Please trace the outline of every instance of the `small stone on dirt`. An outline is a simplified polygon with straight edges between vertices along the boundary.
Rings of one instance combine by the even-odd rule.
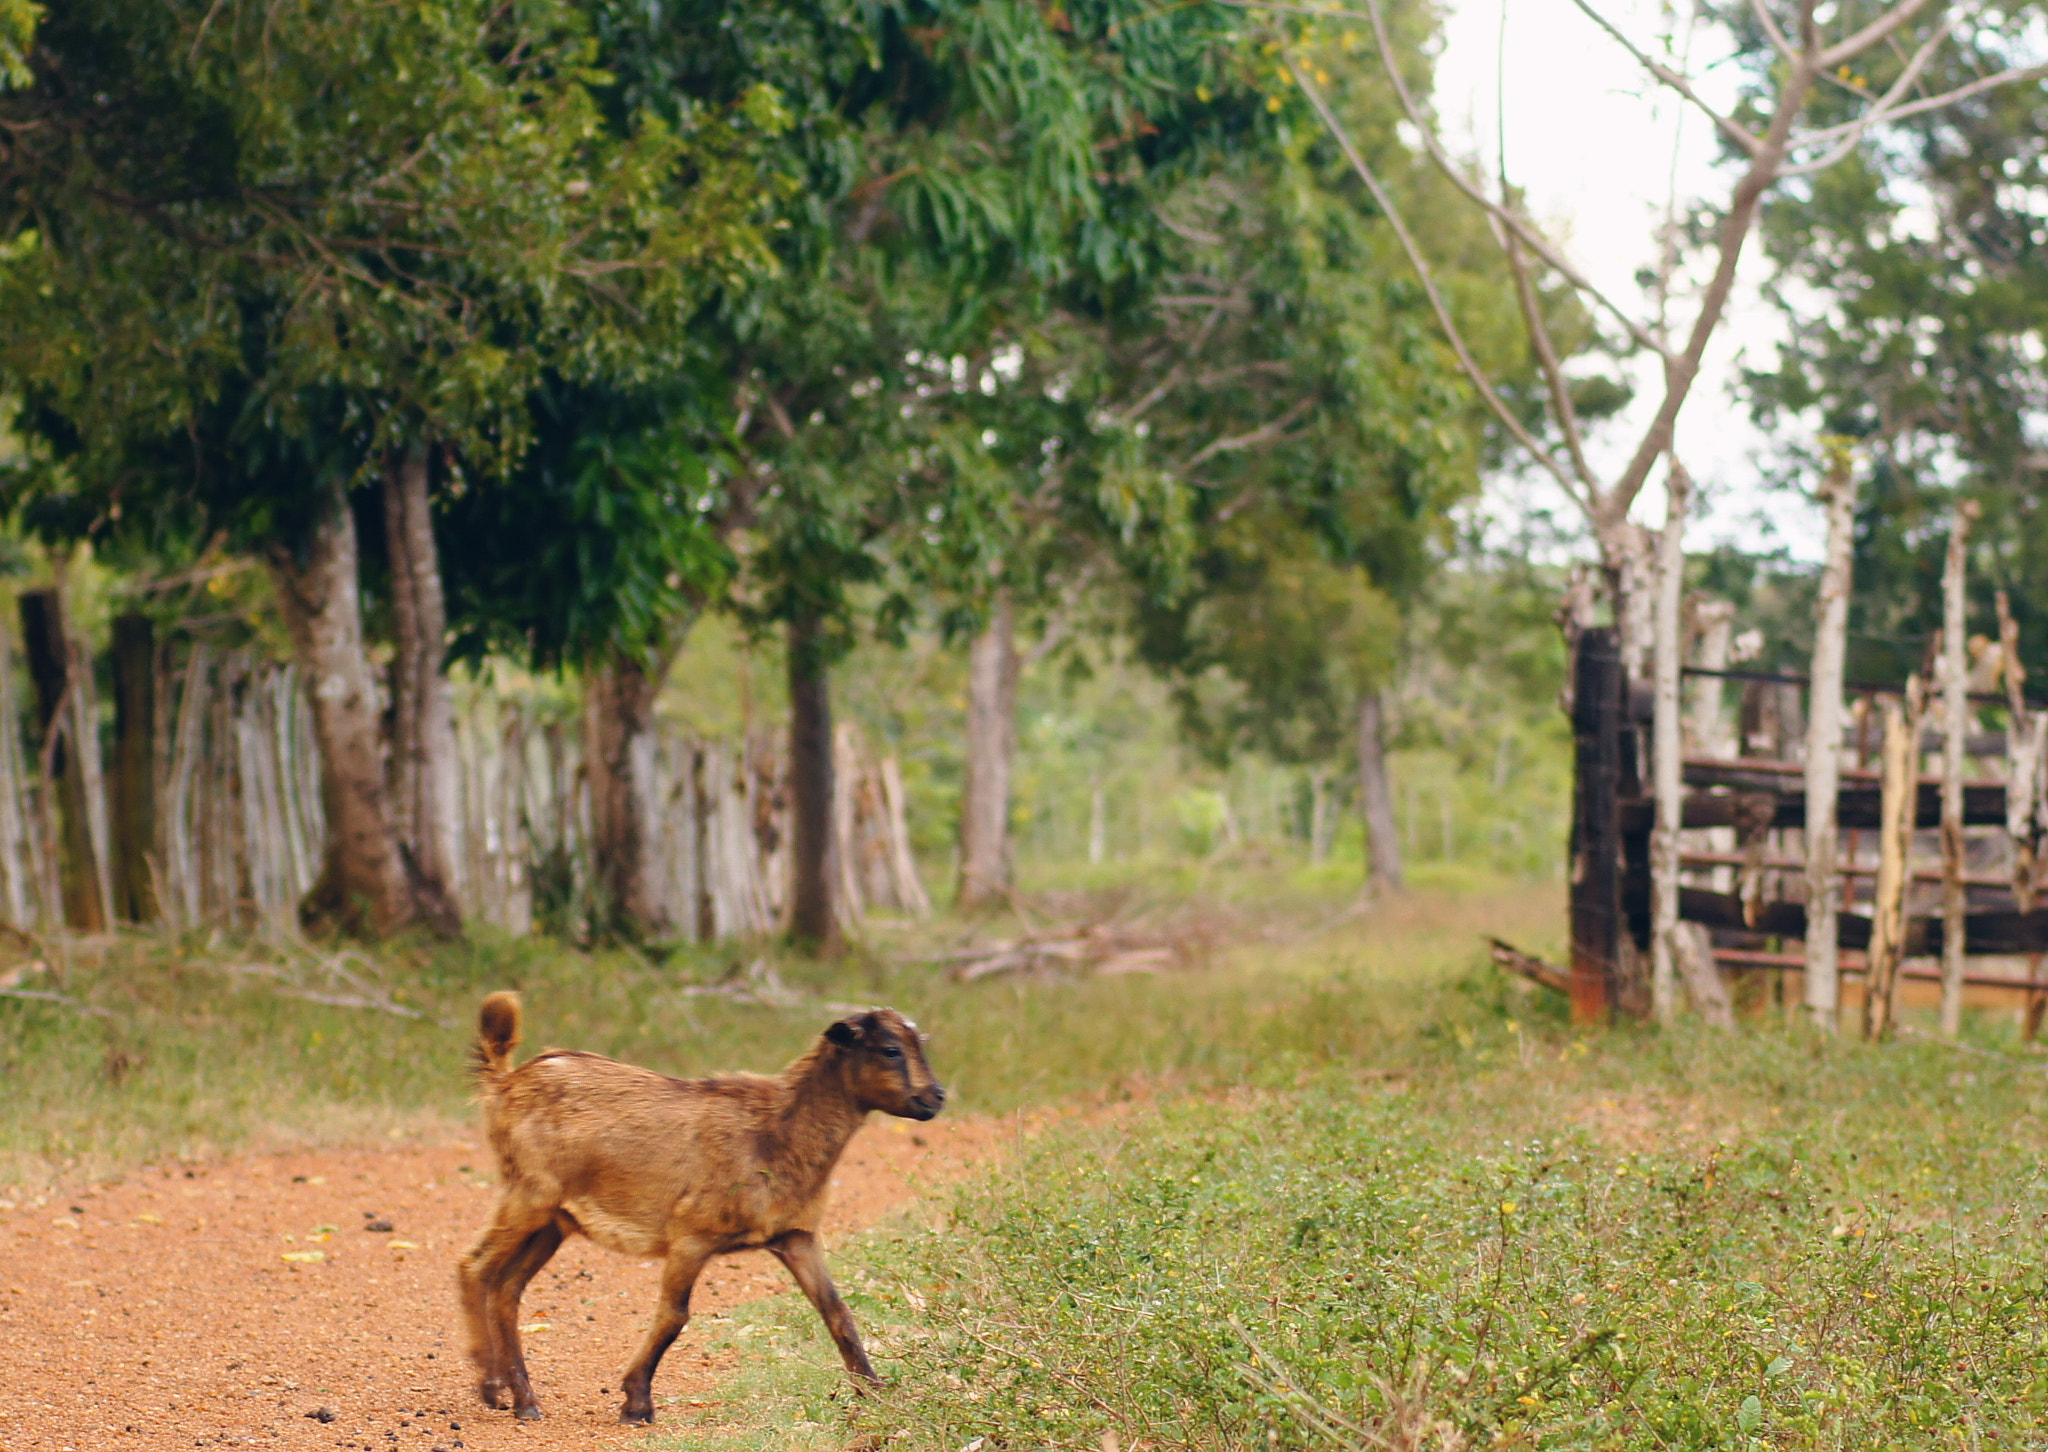
[[[386,1219],[379,1218],[370,1220],[364,1227],[367,1232],[390,1233],[395,1229],[394,1224]]]
[[[312,1419],[324,1424],[328,1424],[336,1421],[336,1415],[329,1407],[322,1406],[304,1414],[307,1419]]]

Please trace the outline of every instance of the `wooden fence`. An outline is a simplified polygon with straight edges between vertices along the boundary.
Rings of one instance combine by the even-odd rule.
[[[0,638],[0,800],[0,915],[29,932],[156,917],[177,929],[288,923],[320,868],[325,825],[309,708],[298,672],[249,648],[224,650],[198,639],[147,651],[147,728],[106,732],[85,653],[71,640],[55,666],[60,689],[24,691],[14,642]],[[589,804],[574,713],[467,683],[456,689],[460,828],[453,889],[466,921],[522,934],[541,926],[576,935],[593,909]],[[661,908],[679,937],[701,940],[768,933],[785,921],[789,830],[784,756],[773,738],[706,742],[662,726],[637,764]],[[873,754],[850,724],[837,735],[836,855],[842,913],[851,927],[870,909],[922,914],[930,910],[909,846],[902,781],[894,758]],[[125,861],[134,858],[147,885],[142,903],[122,896]],[[64,792],[76,791],[87,831],[67,841]],[[149,757],[141,771],[117,759],[131,733]],[[140,812],[122,803],[124,783],[140,780],[148,801]],[[55,713],[29,712],[29,695],[56,697]]]

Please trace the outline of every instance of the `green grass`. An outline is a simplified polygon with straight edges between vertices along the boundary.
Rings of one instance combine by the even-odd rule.
[[[1556,890],[1491,880],[1362,909],[1302,872],[1216,861],[1146,889],[1106,880],[1036,900],[1039,923],[1119,914],[1187,943],[1194,966],[1153,977],[951,980],[932,958],[971,925],[876,928],[864,949],[833,965],[740,952],[582,955],[539,940],[403,946],[337,982],[307,948],[136,938],[72,949],[63,975],[26,981],[100,1007],[103,1018],[44,1002],[0,1000],[0,1183],[26,1185],[243,1147],[449,1133],[468,1118],[462,1068],[474,1003],[488,987],[524,989],[532,1036],[683,1072],[775,1065],[799,1050],[842,1002],[897,1002],[933,1032],[933,1059],[964,1114],[1052,1104],[1069,1110],[1002,1171],[835,1250],[835,1265],[892,1388],[852,1399],[807,1306],[782,1296],[691,1332],[739,1349],[742,1369],[723,1404],[697,1414],[667,1406],[669,1446],[932,1449],[1118,1448],[1805,1448],[2037,1446],[2048,1423],[2042,1233],[2048,1226],[2048,1061],[2019,1051],[2006,1021],[1985,1014],[1960,1049],[1915,1036],[1881,1048],[1822,1042],[1771,1015],[1739,1031],[1572,1033],[1554,999],[1494,977],[1476,942],[1484,931],[1556,952]],[[686,993],[761,960],[799,999],[773,1008]],[[422,1018],[321,1006],[287,996],[291,990],[384,992]]]
[[[1207,867],[1141,893],[1129,883],[1041,904],[1038,922],[1120,915],[1153,923],[1188,943],[1196,968],[1155,977],[995,979],[959,985],[930,957],[970,932],[960,921],[873,930],[862,949],[828,965],[741,946],[678,953],[662,961],[626,952],[583,954],[543,939],[480,938],[458,946],[411,944],[338,964],[363,982],[340,980],[307,947],[135,935],[67,947],[63,973],[31,976],[23,987],[60,992],[103,1011],[100,1017],[48,1002],[0,998],[0,1086],[10,1110],[0,1121],[0,1193],[117,1172],[128,1164],[274,1146],[451,1134],[470,1120],[465,1065],[476,1003],[487,990],[513,986],[526,994],[529,1047],[576,1046],[681,1074],[777,1067],[803,1050],[843,1003],[893,1002],[933,1034],[932,1057],[962,1113],[1006,1111],[1019,1105],[1121,1096],[1168,1084],[1289,1082],[1298,1073],[1353,1060],[1414,1031],[1473,958],[1482,927],[1524,936],[1557,930],[1551,893],[1508,884],[1481,905],[1428,896],[1344,918],[1345,898],[1275,871]],[[757,962],[777,972],[795,1001],[773,1008],[685,992],[740,975]],[[422,1017],[322,1006],[289,995],[302,989],[331,995],[381,992]],[[1011,935],[1019,923],[981,923],[983,934]]]
[[[1058,1125],[1001,1176],[841,1252],[842,1275],[893,1386],[880,1398],[846,1399],[827,1345],[788,1298],[759,1308],[739,1404],[771,1431],[736,1440],[759,1446],[839,1446],[869,1436],[900,1449],[1105,1448],[1299,1447],[1811,1448],[2039,1446],[2048,1420],[2048,1293],[2039,1246],[2048,1218],[2048,1084],[2039,1061],[1911,1041],[1877,1050],[1775,1030],[1572,1037],[1551,1016],[1479,991],[1460,1016],[1378,1058],[1410,1072],[1393,1079],[1331,1068],[1298,1085],[1169,1098]]]

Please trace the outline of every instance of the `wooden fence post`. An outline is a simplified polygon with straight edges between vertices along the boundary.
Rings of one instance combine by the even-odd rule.
[[[112,785],[113,904],[115,916],[137,923],[154,921],[158,914],[150,853],[156,841],[155,806],[156,647],[153,622],[146,616],[131,613],[116,616],[111,627],[115,698],[115,746]]]
[[[1825,1034],[1839,1031],[1839,947],[1838,800],[1843,732],[1842,698],[1852,561],[1856,482],[1846,440],[1827,439],[1830,461],[1822,489],[1828,523],[1825,563],[1820,586],[1819,617],[1812,659],[1805,768],[1807,927],[1804,943],[1804,998],[1812,1023]]]
[[[1943,686],[1943,723],[1944,739],[1940,832],[1943,860],[1943,939],[1940,1029],[1945,1038],[1955,1039],[1960,1033],[1967,951],[1967,893],[1964,881],[1964,765],[1969,722],[1965,592],[1969,527],[1978,513],[1974,501],[1964,501],[1955,512],[1944,570]]]
[[[1680,687],[1684,557],[1683,532],[1691,480],[1674,457],[1667,477],[1667,516],[1659,547],[1653,659],[1654,685],[1652,768],[1656,820],[1652,838],[1652,1012],[1659,1023],[1670,1024],[1677,1018],[1682,945],[1679,940],[1680,847],[1683,801]]]
[[[1579,633],[1574,664],[1573,722],[1575,755],[1575,783],[1570,894],[1572,1016],[1576,1026],[1605,1025],[1613,1013],[1621,932],[1621,838],[1618,805],[1626,682],[1615,630],[1598,626]]]
[[[54,795],[58,819],[53,835],[64,916],[68,925],[90,932],[104,932],[107,922],[93,843],[83,752],[97,744],[65,739],[73,734],[67,727],[79,718],[71,705],[73,690],[71,659],[59,593],[49,589],[25,592],[18,598],[25,652],[36,695],[37,746],[42,760],[45,801]]]

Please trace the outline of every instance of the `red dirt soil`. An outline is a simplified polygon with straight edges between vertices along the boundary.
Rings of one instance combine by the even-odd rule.
[[[648,1432],[618,1426],[618,1379],[650,1321],[659,1269],[572,1239],[529,1287],[520,1316],[529,1364],[547,1420],[523,1424],[479,1404],[454,1305],[453,1262],[487,1220],[496,1166],[474,1141],[419,1149],[308,1152],[248,1157],[203,1167],[162,1168],[0,1216],[0,1440],[5,1449],[183,1449],[235,1445],[320,1449],[544,1449],[635,1446]],[[921,1124],[875,1118],[853,1142],[835,1177],[827,1239],[866,1228],[917,1195],[994,1159],[1018,1131],[1013,1122],[966,1119]],[[758,1251],[715,1260],[693,1297],[693,1322],[656,1375],[657,1432],[663,1406],[714,1404],[733,1359],[706,1354],[702,1324],[744,1301],[793,1291],[781,1265]],[[390,1233],[366,1230],[373,1218],[391,1223]]]

